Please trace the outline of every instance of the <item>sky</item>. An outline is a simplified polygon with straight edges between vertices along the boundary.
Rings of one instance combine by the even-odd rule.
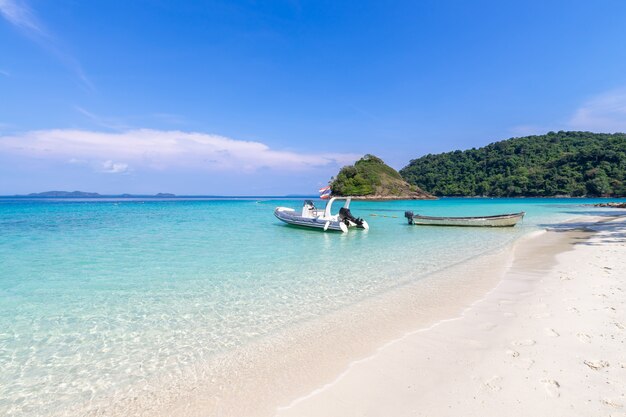
[[[477,147],[508,138],[561,130],[626,132],[626,2],[621,0],[581,1],[457,1],[435,0],[391,1],[220,1],[110,0],[92,1],[0,0],[0,196],[52,190],[82,190],[106,194],[171,192],[181,195],[262,195],[315,194],[338,170],[368,152],[380,157],[397,169],[425,154]]]

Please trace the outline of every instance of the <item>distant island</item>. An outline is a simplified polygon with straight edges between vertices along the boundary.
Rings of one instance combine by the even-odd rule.
[[[330,185],[333,196],[349,196],[360,199],[375,200],[433,199],[437,198],[414,185],[407,183],[396,170],[385,164],[383,160],[373,155],[367,154],[353,165],[343,167],[335,178],[331,179]]]
[[[164,193],[159,193],[155,195],[134,195],[130,194],[112,195],[104,195],[97,193],[92,192],[74,191],[48,191],[44,192],[36,193],[31,193],[25,196],[30,197],[43,197],[66,198],[99,198],[108,197],[125,198],[146,197],[165,198],[176,197],[176,194]]]
[[[626,133],[602,134],[586,132],[558,131],[543,135],[514,138],[493,143],[484,147],[438,154],[430,154],[411,161],[400,173],[407,182],[438,196],[544,197],[617,197],[626,196]]]

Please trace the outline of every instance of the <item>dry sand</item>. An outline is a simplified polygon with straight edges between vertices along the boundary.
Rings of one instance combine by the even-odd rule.
[[[426,329],[414,331],[381,347],[373,355],[352,363],[342,374],[311,392],[279,408],[276,417],[428,416],[626,416],[626,221],[623,217],[609,221],[572,225],[587,231],[552,231],[521,243],[515,247],[514,259],[497,287],[455,319],[443,320]]]

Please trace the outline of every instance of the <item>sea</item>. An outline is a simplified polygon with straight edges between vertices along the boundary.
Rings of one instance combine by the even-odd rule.
[[[566,220],[611,215],[613,210],[588,206],[602,199],[530,199],[445,198],[433,201],[351,202],[351,213],[368,221],[370,229],[337,233],[288,226],[274,217],[273,210],[278,206],[301,208],[302,199],[262,197],[238,198],[106,198],[73,199],[1,197],[0,202],[0,415],[21,417],[61,414],[67,407],[103,398],[154,378],[185,378],[185,369],[288,328],[292,328],[408,284],[413,284],[441,269],[492,252],[533,231],[553,227]],[[404,216],[405,210],[427,215],[487,215],[526,211],[524,221],[513,228],[491,229],[409,226]]]

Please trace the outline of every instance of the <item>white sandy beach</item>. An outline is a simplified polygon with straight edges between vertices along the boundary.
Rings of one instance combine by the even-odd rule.
[[[623,217],[606,222],[577,224],[595,230],[596,234],[581,232],[549,232],[516,246],[514,260],[497,286],[469,308],[459,317],[441,321],[430,328],[415,331],[380,348],[372,355],[354,362],[340,375],[308,394],[280,407],[276,417],[390,416],[626,416],[626,222]]]

